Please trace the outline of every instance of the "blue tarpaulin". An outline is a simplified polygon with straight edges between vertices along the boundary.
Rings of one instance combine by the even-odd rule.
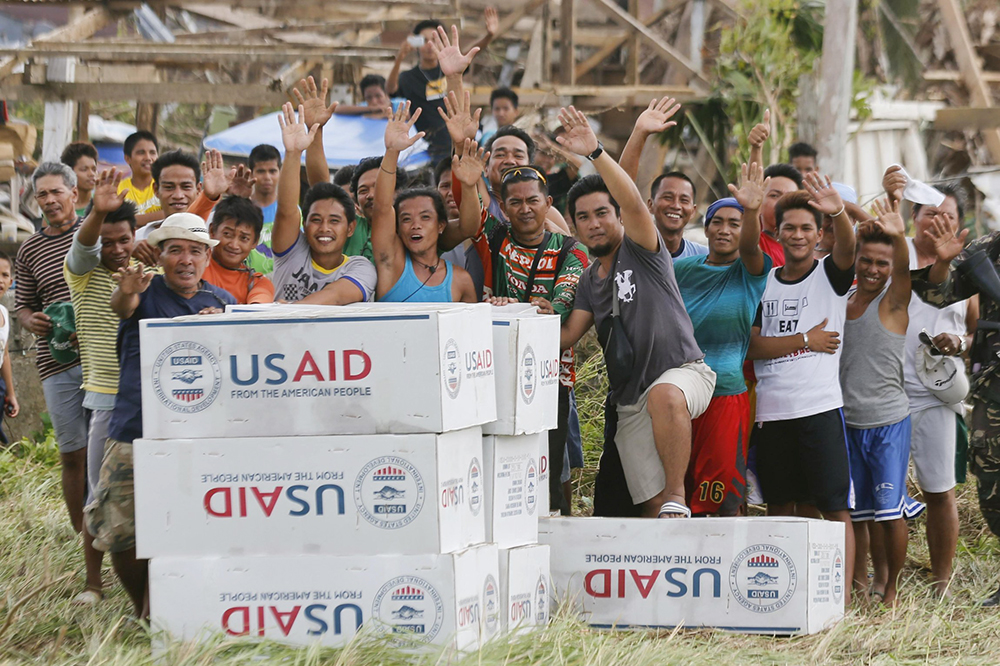
[[[360,116],[334,115],[324,127],[324,148],[329,167],[333,169],[356,164],[366,157],[381,155],[385,152],[384,143],[384,133],[388,121],[383,119],[373,119]],[[232,127],[210,136],[204,140],[204,147],[218,150],[227,155],[247,157],[252,149],[259,144],[271,144],[284,156],[281,131],[277,118],[280,112],[275,112]],[[399,165],[406,169],[415,169],[427,165],[430,160],[426,142],[422,139],[401,155]]]

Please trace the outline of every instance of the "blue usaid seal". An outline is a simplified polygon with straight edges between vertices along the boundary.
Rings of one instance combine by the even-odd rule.
[[[500,609],[499,594],[499,588],[496,579],[490,574],[488,574],[484,583],[483,596],[483,604],[485,612],[485,627],[488,634],[494,634],[498,627]]]
[[[771,544],[758,544],[745,549],[736,556],[730,570],[730,585],[733,595],[740,604],[751,611],[759,613],[769,613],[784,607],[795,593],[797,582],[797,574],[793,560],[785,551]]]
[[[172,411],[184,414],[191,414],[201,412],[212,404],[220,392],[222,376],[218,361],[209,349],[201,344],[189,341],[173,343],[161,352],[154,363],[152,371],[152,381],[153,391],[162,404]]]
[[[425,485],[419,473],[410,461],[398,456],[382,456],[371,461],[362,468],[357,477],[354,486],[354,498],[358,512],[371,524],[383,529],[398,529],[409,524],[421,513],[425,500]]]
[[[539,378],[536,356],[531,346],[527,344],[520,359],[518,379],[519,383],[520,395],[526,404],[530,404],[537,390],[537,385]]]
[[[525,505],[528,515],[534,515],[537,503],[537,496],[538,476],[534,457],[528,459],[526,469],[524,483],[524,489]]]
[[[372,609],[372,616],[379,620],[377,630],[384,634],[410,634],[416,640],[429,643],[441,630],[444,617],[444,607],[441,595],[429,582],[419,577],[406,575],[394,578],[383,585],[374,597]]]
[[[548,583],[546,575],[544,573],[539,576],[538,582],[535,587],[534,601],[535,605],[535,624],[540,625],[547,625],[549,612]]]
[[[462,370],[461,363],[462,359],[458,345],[454,339],[449,339],[446,343],[442,360],[442,366],[443,378],[446,390],[449,396],[454,399],[458,396],[460,390]]]

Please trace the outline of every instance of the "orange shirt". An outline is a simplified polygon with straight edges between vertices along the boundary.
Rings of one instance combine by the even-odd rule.
[[[204,281],[228,291],[236,300],[240,304],[271,303],[274,299],[274,285],[268,278],[247,268],[236,270],[225,268],[212,257],[210,263],[203,276]]]

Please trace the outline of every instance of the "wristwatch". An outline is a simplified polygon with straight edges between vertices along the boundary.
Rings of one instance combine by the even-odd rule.
[[[600,155],[604,152],[603,144],[599,140],[598,146],[593,152],[587,155],[587,159],[592,162],[601,156]]]

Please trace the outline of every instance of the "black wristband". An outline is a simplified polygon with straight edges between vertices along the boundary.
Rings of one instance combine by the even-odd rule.
[[[603,145],[598,141],[598,147],[592,153],[587,156],[587,159],[592,162],[599,158],[604,151]]]

